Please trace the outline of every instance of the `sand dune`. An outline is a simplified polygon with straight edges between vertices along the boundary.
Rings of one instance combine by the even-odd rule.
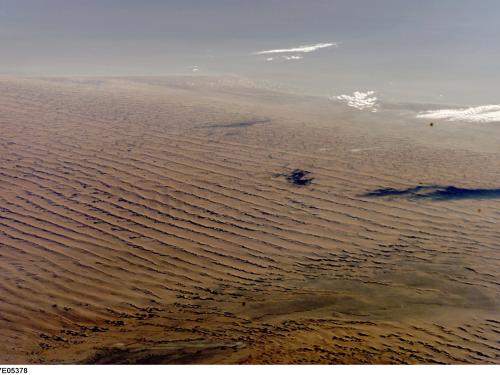
[[[500,199],[495,194],[479,198],[475,194],[456,200],[451,189],[449,199],[416,199],[408,194],[377,194],[386,191],[418,192],[428,186],[450,186],[467,191],[498,191],[500,184],[500,127],[486,124],[474,134],[463,124],[438,124],[431,128],[423,119],[402,119],[398,112],[362,113],[332,101],[275,92],[244,85],[209,85],[203,77],[203,88],[168,79],[124,78],[40,79],[0,78],[0,265],[2,274],[0,301],[1,363],[500,363],[499,333]],[[310,179],[308,183],[294,183],[293,171],[301,178]]]

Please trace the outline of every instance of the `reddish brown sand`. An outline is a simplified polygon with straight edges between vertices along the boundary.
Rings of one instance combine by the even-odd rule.
[[[500,263],[500,199],[439,200],[362,196],[367,192],[381,188],[405,189],[420,184],[489,189],[500,189],[500,126],[492,124],[435,123],[413,120],[402,111],[361,112],[326,100],[265,91],[229,79],[212,85],[211,79],[42,79],[0,78],[0,331],[0,363],[500,363],[499,269]],[[285,176],[296,169],[310,171],[311,185],[294,187]]]

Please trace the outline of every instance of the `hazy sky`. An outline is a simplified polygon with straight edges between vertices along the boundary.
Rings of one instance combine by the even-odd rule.
[[[0,75],[143,75],[232,73],[289,84],[312,93],[324,95],[350,93],[356,90],[375,90],[380,97],[392,100],[438,102],[465,104],[496,104],[500,102],[500,0],[339,0],[323,1],[269,0],[265,1],[209,0],[0,0]],[[337,43],[337,45],[306,52],[275,53],[258,55],[253,53],[266,50],[285,49],[319,43]]]

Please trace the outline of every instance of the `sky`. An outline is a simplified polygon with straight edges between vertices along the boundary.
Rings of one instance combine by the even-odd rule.
[[[103,76],[184,74],[189,75],[235,74],[285,85],[305,93],[328,96],[373,91],[383,99],[401,102],[445,103],[463,105],[487,105],[500,103],[500,1],[496,0],[307,0],[232,0],[0,0],[0,75],[32,75],[41,76],[94,75]]]

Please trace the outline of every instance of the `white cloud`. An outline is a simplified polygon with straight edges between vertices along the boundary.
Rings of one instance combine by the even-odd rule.
[[[363,92],[356,91],[351,95],[339,95],[330,99],[336,99],[345,102],[348,106],[356,108],[360,110],[370,109],[373,112],[377,112],[378,103],[377,102],[378,98],[374,96],[375,91],[371,91]]]
[[[299,55],[292,55],[290,56],[281,56],[286,60],[299,60],[303,58],[303,56]]]
[[[192,72],[198,72],[201,70],[197,67],[199,66],[195,66],[192,68]]]
[[[303,56],[299,55],[282,55],[284,56],[272,57],[268,57],[267,56],[266,61],[276,61],[280,59],[287,60],[287,61],[294,60],[298,60],[303,59]]]
[[[430,111],[420,112],[417,116],[417,118],[434,119],[442,119],[450,121],[462,121],[483,123],[492,122],[500,122],[500,105],[484,105],[486,106],[481,106],[457,109],[447,109]]]
[[[319,49],[326,48],[334,46],[337,46],[337,43],[319,43],[317,44],[300,46],[291,48],[283,49],[266,50],[253,53],[256,55],[274,54],[289,53],[308,53],[313,52]]]

